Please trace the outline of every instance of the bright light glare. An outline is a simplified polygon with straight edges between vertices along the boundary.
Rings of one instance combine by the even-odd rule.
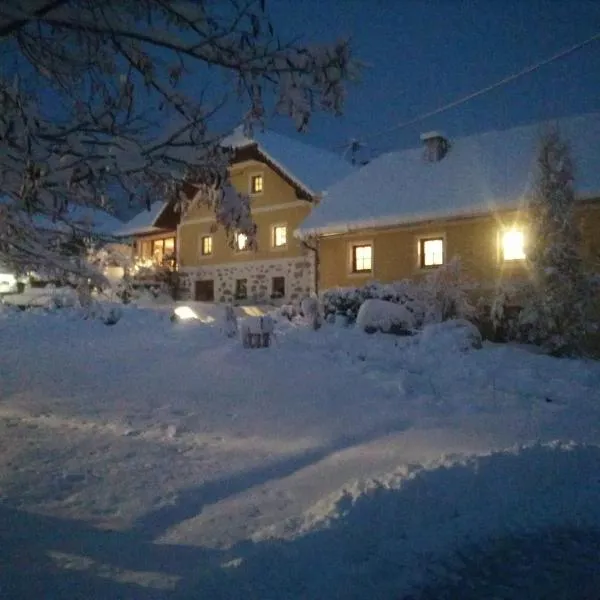
[[[264,316],[265,313],[260,309],[257,307],[248,306],[244,307],[241,307],[244,313],[249,316],[258,316],[256,317]]]
[[[524,250],[524,236],[522,231],[513,229],[504,232],[502,240],[503,259],[507,261],[514,260],[522,260],[526,258]]]

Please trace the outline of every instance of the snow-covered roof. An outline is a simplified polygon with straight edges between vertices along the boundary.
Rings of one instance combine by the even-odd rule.
[[[166,201],[156,201],[151,205],[149,210],[145,209],[136,215],[130,220],[114,231],[114,235],[118,237],[125,237],[130,235],[151,233],[161,231],[154,224],[168,205]]]
[[[292,138],[269,131],[254,131],[252,139],[243,134],[243,128],[237,127],[233,133],[222,141],[223,146],[239,149],[251,146],[255,144],[263,155],[311,195],[316,196],[322,194],[325,189],[354,172],[355,168],[347,161],[335,153],[303,143]]]
[[[365,228],[415,222],[431,219],[478,214],[520,205],[534,181],[536,157],[540,136],[547,125],[557,125],[561,136],[569,142],[576,169],[575,184],[579,197],[600,196],[600,112],[585,115],[499,131],[494,131],[450,141],[450,150],[440,162],[426,162],[423,157],[423,147],[384,154],[328,189],[319,205],[315,207],[299,229],[300,235],[336,233]]]

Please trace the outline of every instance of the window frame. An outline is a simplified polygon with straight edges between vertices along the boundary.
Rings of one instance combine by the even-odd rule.
[[[446,239],[444,235],[428,235],[426,236],[419,237],[418,242],[418,265],[420,269],[435,269],[446,264]],[[442,245],[442,259],[440,263],[426,264],[426,256],[425,247],[428,242],[436,242],[440,241]]]
[[[263,172],[254,172],[249,174],[248,187],[250,197],[251,196],[258,196],[264,194],[264,188],[265,180]],[[254,181],[260,177],[261,185],[261,189],[255,192],[254,185]]]
[[[350,276],[363,276],[375,273],[374,272],[374,246],[372,240],[364,241],[353,241],[349,243],[349,259],[348,268]],[[366,247],[370,248],[370,269],[357,269],[357,265],[356,250],[360,248],[366,248]]]
[[[213,236],[209,234],[200,236],[200,257],[209,257],[213,255]],[[204,245],[207,240],[209,241],[209,245],[210,247],[208,252],[205,252],[205,247]]]
[[[248,278],[239,278],[235,280],[234,298],[237,300],[246,300],[248,297]],[[244,295],[240,295],[240,290],[243,286]]]
[[[277,250],[286,249],[288,246],[288,227],[287,223],[276,223],[271,226],[271,249]],[[276,245],[277,233],[277,229],[281,229],[285,229],[285,244]]]
[[[281,275],[272,276],[271,281],[271,298],[274,299],[285,298],[286,290],[286,280],[285,276]],[[275,280],[283,280],[283,290],[280,295],[275,289]]]

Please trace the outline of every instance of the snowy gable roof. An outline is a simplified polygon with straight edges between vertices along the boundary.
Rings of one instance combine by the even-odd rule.
[[[137,234],[151,233],[161,231],[155,225],[155,223],[168,205],[166,201],[156,201],[151,205],[149,210],[145,209],[140,212],[114,232],[114,235],[118,237],[124,237]]]
[[[536,157],[540,136],[547,125],[556,124],[562,137],[569,142],[576,168],[575,179],[576,191],[581,198],[600,194],[600,112],[549,122],[451,140],[451,148],[440,162],[428,162],[424,160],[422,147],[383,155],[328,189],[319,205],[314,208],[299,230],[300,235],[334,233],[371,227],[408,223],[431,219],[484,213],[520,205],[534,181]]]
[[[245,136],[240,126],[233,133],[222,141],[223,146],[239,149],[251,146],[255,144],[260,152],[271,162],[284,172],[301,187],[305,189],[311,196],[317,196],[330,186],[353,173],[355,169],[351,164],[337,154],[298,141],[271,131],[255,132],[251,138]]]

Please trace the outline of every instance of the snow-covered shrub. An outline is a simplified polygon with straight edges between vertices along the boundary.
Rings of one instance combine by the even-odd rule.
[[[223,331],[227,337],[232,338],[238,336],[238,327],[237,318],[233,306],[229,305],[225,306],[224,316]]]
[[[418,286],[420,293],[420,299],[423,303],[424,317],[424,323],[437,323],[452,319],[470,319],[474,317],[476,312],[467,292],[474,286],[463,274],[460,259],[454,257],[448,263],[437,268],[426,276]]]
[[[123,312],[121,308],[117,306],[112,306],[104,310],[101,319],[104,323],[104,324],[109,326],[114,325],[119,322],[123,314]]]
[[[394,333],[402,335],[409,335],[414,329],[416,324],[413,312],[409,310],[407,306],[384,300],[374,299],[367,299],[362,304],[357,315],[356,324],[359,328],[369,333],[380,331],[386,333]]]
[[[302,314],[314,330],[318,330],[321,326],[321,313],[319,301],[316,297],[307,297],[302,300],[301,305]]]
[[[297,314],[296,307],[292,304],[283,304],[279,309],[279,315],[286,318],[291,321]]]
[[[419,346],[422,351],[429,352],[445,352],[449,353],[460,352],[464,352],[474,349],[478,349],[482,347],[482,337],[477,327],[472,323],[465,319],[452,319],[439,323],[433,323],[425,326],[419,336]]]

